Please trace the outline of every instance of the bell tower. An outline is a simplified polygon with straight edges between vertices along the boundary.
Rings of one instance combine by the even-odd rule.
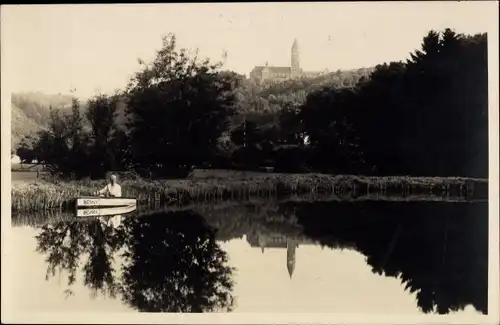
[[[296,38],[294,40],[291,51],[291,72],[292,78],[295,78],[301,75],[300,67],[300,53],[299,46]]]

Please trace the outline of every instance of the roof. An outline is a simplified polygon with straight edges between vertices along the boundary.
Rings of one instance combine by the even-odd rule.
[[[327,72],[323,71],[302,71],[302,74],[305,75],[319,75],[324,74]]]
[[[251,70],[255,73],[256,73],[260,74],[264,68],[267,68],[271,73],[286,74],[292,73],[291,72],[291,67],[277,66],[255,66],[253,70]]]
[[[281,67],[271,66],[267,68],[272,72],[277,73],[291,73],[291,67]]]

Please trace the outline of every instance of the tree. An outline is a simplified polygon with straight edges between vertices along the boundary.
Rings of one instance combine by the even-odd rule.
[[[116,94],[112,96],[100,95],[96,96],[88,101],[86,115],[91,127],[91,141],[90,160],[92,167],[92,173],[94,177],[103,177],[107,171],[123,168],[126,164],[126,157],[127,137],[124,131],[119,129],[116,124],[118,104],[120,99],[120,95]]]
[[[376,168],[374,172],[380,175],[455,176],[488,177],[487,98],[487,39],[485,34],[466,36],[446,29],[442,32],[431,31],[423,38],[421,49],[412,53],[406,63],[394,62],[377,66],[369,80],[359,83],[351,107],[351,120],[359,133],[362,148],[367,161]]]
[[[80,103],[74,98],[72,105],[72,109],[70,113],[62,113],[59,109],[51,110],[49,126],[47,131],[42,131],[39,135],[39,142],[36,147],[51,172],[67,178],[75,178],[79,179],[89,175],[88,152],[88,135],[84,129],[84,120],[80,110]]]
[[[283,142],[289,144],[293,144],[297,145],[302,143],[302,139],[301,135],[302,131],[302,126],[300,118],[300,107],[297,103],[291,102],[285,102],[283,108],[278,114],[280,133],[280,137]]]
[[[149,66],[141,61],[142,69],[132,78],[127,91],[127,101],[132,150],[137,167],[150,168],[161,174],[166,174],[173,170],[184,169],[192,165],[198,165],[211,160],[217,151],[218,140],[229,128],[230,118],[234,113],[237,103],[236,90],[240,80],[235,74],[218,71],[220,63],[213,64],[206,60],[200,62],[196,56],[190,57],[185,49],[176,52],[176,39],[173,34],[163,38],[163,46],[157,53],[155,60]]]
[[[49,131],[45,130],[43,130],[38,133],[38,140],[35,145],[34,149],[38,157],[39,162],[42,163],[46,164],[48,162],[52,161],[51,157],[52,153],[52,137]]]
[[[36,146],[37,142],[36,135],[31,134],[26,136],[20,141],[20,142],[15,152],[19,157],[21,161],[21,163],[31,163],[33,160],[38,158],[38,155],[36,151]]]
[[[356,97],[356,93],[349,89],[330,89],[326,88],[320,91],[309,94],[305,103],[301,106],[300,118],[304,132],[309,137],[311,145],[314,149],[311,162],[314,167],[323,172],[346,173],[357,173],[362,172],[364,165],[363,155],[359,143],[359,137],[356,129],[352,121],[352,113],[353,107]]]
[[[67,127],[67,132],[65,136],[68,152],[67,169],[71,171],[77,179],[84,177],[89,175],[88,156],[88,146],[89,140],[88,135],[84,130],[84,117],[80,110],[80,103],[75,97],[72,101],[72,105],[71,114],[65,114],[65,123]]]
[[[403,81],[406,69],[405,63],[400,62],[393,62],[376,66],[368,81],[359,84],[355,92],[356,96],[350,108],[350,119],[356,128],[360,140],[359,144],[369,167],[380,175],[404,174],[408,172],[407,163],[400,155],[401,150],[400,146],[404,144],[403,136],[406,123],[412,121],[406,119],[404,108],[410,100],[403,93]]]

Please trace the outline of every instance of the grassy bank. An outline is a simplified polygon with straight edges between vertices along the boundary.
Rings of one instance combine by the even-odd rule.
[[[41,172],[45,171],[45,166],[41,164],[23,163],[24,164],[18,163],[14,164],[11,164],[11,171],[20,172],[37,172],[37,171]]]
[[[373,195],[406,197],[423,195],[431,197],[481,199],[487,198],[487,180],[455,177],[450,178],[430,177],[369,177],[346,175],[339,175],[335,176],[316,174],[264,174],[252,176],[246,179],[236,178],[212,178],[177,180],[159,180],[155,181],[133,180],[122,181],[122,188],[123,196],[137,198],[139,202],[148,203],[185,205],[195,202],[213,202],[225,200],[233,200],[248,199],[254,197],[275,198],[286,197],[291,195],[328,196],[344,199],[349,199]],[[71,208],[75,197],[89,195],[104,186],[103,181],[55,182],[35,182],[28,183],[23,186],[12,188],[12,211],[34,211]]]

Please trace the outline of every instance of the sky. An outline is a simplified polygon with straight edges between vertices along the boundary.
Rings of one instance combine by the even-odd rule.
[[[471,34],[491,30],[491,2],[417,2],[395,3],[390,2],[314,3],[254,3],[103,5],[20,5],[2,6],[2,59],[6,59],[7,79],[11,91],[39,91],[52,94],[67,93],[73,88],[77,96],[88,97],[100,92],[108,93],[125,87],[129,79],[139,68],[138,59],[151,60],[161,45],[162,36],[173,32],[177,37],[179,47],[200,50],[200,56],[218,60],[227,52],[226,68],[247,75],[255,65],[290,65],[290,48],[295,37],[299,43],[301,55],[301,67],[305,70],[333,70],[366,67],[389,61],[405,60],[411,52],[420,46],[422,39],[430,29],[440,30],[449,27],[461,33]]]

